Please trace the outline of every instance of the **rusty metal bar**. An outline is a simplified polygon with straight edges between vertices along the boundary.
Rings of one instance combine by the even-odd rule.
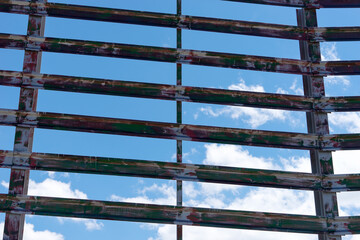
[[[293,95],[264,93],[207,88],[180,86],[161,84],[155,84],[149,83],[102,79],[55,75],[9,71],[0,71],[0,85],[41,89],[63,91],[124,96],[188,102],[196,102],[237,106],[255,107],[296,111],[319,111],[323,112],[360,111],[360,96],[333,97],[323,97],[319,98],[313,97]]]
[[[22,240],[25,221],[25,214],[7,213],[5,217],[5,224],[4,228],[3,239],[10,240]],[[25,169],[20,169],[15,166],[11,168],[9,187],[9,195],[26,195],[28,191],[29,175],[29,170]],[[14,152],[20,152],[29,153],[32,151],[34,128],[30,126],[28,127],[16,126],[14,144]],[[31,112],[36,111],[37,99],[37,89],[31,88],[27,88],[22,86],[20,90],[19,104],[18,109],[21,111]],[[36,49],[29,49],[25,48],[25,52],[23,64],[23,72],[30,73],[39,73],[41,66],[41,53]],[[36,37],[43,37],[45,28],[45,16],[41,16],[29,15],[27,31],[27,36]],[[44,2],[47,0],[36,0],[40,2]],[[21,78],[21,82],[25,81]]]
[[[15,196],[0,194],[0,211],[4,211],[29,214],[71,217],[103,219],[126,221],[146,222],[166,224],[172,224],[202,226],[228,228],[266,230],[307,233],[316,233],[329,231],[333,231],[337,233],[348,232],[350,227],[353,232],[359,231],[358,218],[339,218],[340,221],[313,216],[269,213],[244,211],[240,211],[200,208],[159,205],[131,203],[100,201],[59,198],[27,196]],[[350,224],[348,229],[345,224]]]
[[[109,57],[113,57],[155,61],[187,64],[208,66],[241,69],[294,74],[311,75],[315,74],[320,76],[331,75],[353,75],[360,74],[360,61],[332,61],[314,62],[302,60],[269,57],[224,53],[194,50],[154,47],[135,45],[88,41],[53,38],[29,37],[21,35],[0,34],[0,47],[11,49],[34,49],[52,52],[79,54]]]
[[[13,167],[24,169],[49,171],[72,172],[91,174],[102,174],[134,177],[157,178],[161,179],[216,183],[279,188],[286,188],[308,190],[325,190],[334,192],[349,191],[356,191],[360,190],[360,174],[337,174],[323,175],[306,173],[242,168],[179,163],[139,160],[85,156],[67,155],[40,153],[23,153],[0,150],[0,167],[6,168]]]
[[[213,227],[278,231],[304,233],[317,233],[330,232],[336,234],[353,234],[360,233],[360,217],[341,217],[329,218],[307,215],[284,214],[260,212],[242,211],[200,208],[145,204],[74,199],[31,196],[15,196],[0,194],[0,211],[40,215],[46,215],[68,217],[88,218],[127,221],[146,222],[166,224],[172,224]]]
[[[360,174],[332,174],[324,175],[296,172],[242,168],[207,165],[165,162],[159,161],[135,160],[131,159],[98,157],[41,153],[25,153],[0,150],[0,167],[5,168],[15,167],[24,169],[50,171],[69,172],[92,174],[101,174],[134,177],[157,178],[161,179],[189,181],[254,186],[280,188],[286,188],[308,190],[324,190],[333,192],[352,191],[360,191]]]
[[[178,206],[182,206],[183,202],[183,185],[181,180],[177,180],[176,183],[176,205]],[[177,163],[182,163],[183,157],[183,153],[182,140],[176,140],[176,157]],[[177,62],[176,67],[176,86],[178,87],[182,85],[182,64]],[[178,124],[182,124],[182,101],[177,101],[176,104],[176,121]],[[182,49],[182,32],[181,28],[177,28],[176,31],[176,48],[178,49]],[[177,228],[176,239],[178,240],[182,240],[183,238],[183,229],[182,225],[177,225],[176,228]],[[180,0],[176,0],[177,6],[176,5],[177,12],[176,14],[178,18],[181,18],[182,10],[182,1]]]
[[[314,195],[316,211],[317,216],[328,217],[335,217],[339,215],[336,193],[325,191],[314,191]],[[312,172],[316,174],[334,174],[331,151],[314,150],[310,150]],[[329,134],[328,118],[327,113],[319,113],[309,112],[306,114],[307,120],[308,132],[318,134],[325,135]],[[314,75],[316,76],[303,76],[304,95],[312,97],[325,97],[325,89],[323,77]],[[315,62],[319,62],[321,59],[320,48],[320,44],[317,42],[301,41],[300,44],[301,59],[308,60]],[[298,25],[304,27],[317,27],[317,18],[315,9],[302,9],[297,11]],[[341,236],[335,236],[331,233],[321,233],[319,236],[319,240],[341,240]]]
[[[300,7],[309,9],[314,8],[316,9],[321,8],[356,8],[360,7],[360,1],[358,0],[222,0],[225,1],[241,2],[248,3],[260,4],[271,5],[279,6],[294,7]]]
[[[19,87],[23,86],[29,88],[87,93],[146,98],[190,102],[196,102],[227,105],[265,108],[298,111],[321,111],[323,112],[360,111],[360,97],[356,96],[338,97],[328,97],[316,98],[305,96],[290,95],[228,90],[209,88],[178,86],[163,84],[157,84],[125,81],[67,76],[7,71],[0,71],[0,85]]]
[[[241,168],[192,164],[155,161],[137,160],[117,158],[110,158],[87,156],[64,155],[36,153],[18,153],[0,150],[0,167],[8,168],[13,166],[25,169],[50,171],[71,172],[94,174],[104,174],[122,176],[154,178],[173,180],[178,180],[202,182],[256,186],[310,190],[322,190],[324,187],[338,191],[346,190],[347,191],[360,189],[360,181],[359,176],[346,175],[341,178],[334,177],[328,181],[324,181],[323,176],[307,173],[291,172]],[[350,186],[346,184],[351,181]]]
[[[88,20],[122,23],[136,24],[143,25],[184,29],[247,35],[299,40],[336,41],[347,41],[360,40],[360,36],[359,27],[342,27],[300,28],[296,26],[253,22],[245,21],[209,18],[173,14],[167,14],[106,8],[101,8],[85,6],[54,3],[34,3],[26,1],[0,0],[0,11],[5,12],[23,14],[35,14],[41,16],[46,16]]]
[[[36,112],[28,112],[12,110],[0,110],[0,125],[34,127],[48,129],[54,129],[75,131],[101,133],[119,135],[124,135],[146,137],[181,140],[191,141],[210,142],[230,144],[247,145],[284,148],[303,149],[339,150],[341,149],[345,150],[358,149],[360,146],[360,134],[341,134],[325,135],[270,131],[244,129],[182,124],[134,120],[86,116],[54,113]]]

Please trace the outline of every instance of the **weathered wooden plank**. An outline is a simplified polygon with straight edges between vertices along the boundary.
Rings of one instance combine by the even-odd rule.
[[[335,230],[341,233],[348,230],[345,225],[338,226],[332,223],[329,224],[325,218],[313,216],[283,214],[256,212],[198,208],[158,205],[130,203],[87,200],[43,197],[21,196],[13,196],[0,194],[0,211],[8,211],[20,213],[69,217],[104,219],[126,221],[146,222],[166,224],[171,224],[201,226],[228,228],[267,230],[306,233],[316,233]]]
[[[106,118],[64,114],[35,112],[24,112],[12,110],[0,110],[0,125],[25,126],[42,128],[88,132],[112,134],[146,137],[181,140],[192,141],[211,142],[233,144],[288,148],[303,149],[315,149],[320,147],[320,136],[313,134],[267,131],[243,129],[215,127],[207,126],[184,124],[155,122],[124,119]],[[340,135],[334,135],[332,141],[323,145],[327,148],[333,148],[334,143],[338,147],[343,148]],[[359,138],[357,144],[359,146],[360,136],[356,135],[355,139]]]
[[[340,179],[332,177],[331,181],[322,182],[323,176],[305,173],[265,170],[206,165],[155,161],[136,160],[117,158],[110,158],[87,156],[64,155],[36,153],[26,154],[0,150],[0,167],[9,167],[13,166],[26,169],[50,171],[71,172],[94,174],[104,174],[122,176],[155,178],[171,180],[176,180],[230,184],[283,188],[287,188],[308,190],[323,189],[322,184],[330,188],[336,184],[336,191],[358,189],[360,188],[360,182],[358,177],[351,177],[351,186],[347,187],[346,182],[350,177],[346,176]],[[340,182],[336,183],[337,179]]]
[[[332,97],[313,98],[313,97],[293,95],[264,93],[206,88],[168,85],[166,84],[153,84],[149,83],[102,79],[67,76],[18,72],[12,71],[0,71],[0,85],[33,88],[48,90],[66,91],[75,92],[112,95],[120,96],[137,97],[188,102],[196,102],[237,106],[243,106],[276,109],[300,111],[320,111],[324,112],[345,111],[360,111],[360,96]]]

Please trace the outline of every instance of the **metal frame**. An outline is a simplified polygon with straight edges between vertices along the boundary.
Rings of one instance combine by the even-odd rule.
[[[182,239],[182,225],[190,225],[319,234],[319,239],[341,239],[341,235],[360,233],[360,216],[350,217],[338,217],[336,191],[360,191],[360,174],[333,174],[331,150],[360,149],[360,134],[329,134],[327,113],[339,111],[360,111],[360,96],[348,97],[326,97],[323,77],[329,75],[360,75],[360,61],[321,61],[319,43],[323,41],[360,41],[360,27],[317,27],[316,8],[360,7],[360,0],[227,0],[231,1],[303,8],[297,11],[298,26],[293,26],[188,16],[181,15],[181,0],[177,0],[177,14],[166,14],[51,3],[40,0],[0,0],[0,12],[29,14],[28,35],[0,34],[0,47],[25,50],[24,65],[22,72],[0,70],[0,85],[21,87],[19,110],[0,109],[0,125],[16,126],[16,134],[13,152],[0,150],[0,167],[11,168],[9,194],[0,194],[0,211],[6,212],[4,239],[22,239],[25,214],[30,214],[177,224],[177,239]],[[29,170],[57,171],[142,177],[176,180],[177,191],[176,206],[152,205],[86,200],[27,196]],[[34,128],[55,129],[169,139],[176,140],[176,163],[140,160],[32,153],[32,145]],[[191,181],[306,190],[315,191],[316,216],[254,212],[182,207],[182,181]],[[36,112],[37,89],[64,91],[157,99],[176,101],[176,123],[167,123]],[[42,51],[168,62],[176,64],[176,85],[170,85],[40,74],[41,58]],[[188,164],[182,163],[182,141],[195,141],[309,150],[311,154],[312,173],[305,173],[213,166]],[[182,123],[182,102],[196,102],[238,106],[302,111],[307,113],[308,134],[192,125]],[[177,29],[177,48],[166,48],[44,37],[45,16],[167,27]],[[303,75],[305,96],[238,91],[182,86],[182,64],[189,64],[295,74]],[[301,60],[213,52],[182,49],[182,29],[187,29],[298,40],[300,44]]]

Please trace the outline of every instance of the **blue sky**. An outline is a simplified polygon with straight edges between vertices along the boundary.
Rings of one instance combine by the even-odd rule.
[[[147,202],[175,205],[175,185],[173,181],[123,177],[31,171],[29,195],[38,195],[120,201]],[[175,141],[145,138],[36,129],[33,152],[72,154],[164,161],[175,161]],[[184,183],[184,205],[229,209],[307,214],[315,215],[312,192],[247,187],[213,184]],[[176,122],[175,102],[168,101],[48,91],[39,91],[38,111],[42,111],[167,122]],[[54,53],[43,53],[41,73],[158,83],[176,84],[176,64]],[[150,240],[175,239],[175,226],[122,222],[72,219],[49,217],[26,216],[25,239],[49,239],[53,240],[92,239],[146,239]],[[310,172],[309,151],[184,142],[184,162]],[[305,113],[234,107],[227,107],[208,104],[183,103],[183,123],[294,132],[306,132]],[[176,33],[175,29],[53,18],[47,17],[45,36],[166,47],[176,47]],[[278,93],[302,94],[302,76],[209,67],[183,65],[183,85]],[[299,59],[300,55],[298,41],[183,30],[183,48]],[[183,14],[190,15],[283,24],[296,25],[296,13],[294,8],[255,5],[213,0],[183,0]],[[184,227],[184,239],[260,239],[317,239],[315,235],[294,234],[195,227]],[[90,1],[66,0],[57,2],[167,13],[176,13],[176,0]],[[319,26],[360,26],[360,9],[320,9],[318,13]],[[360,46],[359,42],[321,43],[323,60],[358,60]],[[327,96],[343,96],[360,95],[360,80],[358,76],[325,78]],[[360,133],[360,113],[334,113],[329,116],[331,133]],[[356,161],[360,151],[339,151],[334,154],[335,173],[360,172],[360,168]],[[27,16],[0,13],[0,33],[26,34]],[[22,71],[23,51],[0,49],[0,70]],[[342,215],[360,215],[359,192],[337,194]],[[20,88],[0,86],[0,108],[17,109]],[[0,150],[12,150],[15,128],[0,126]],[[0,169],[0,193],[7,193],[10,169]],[[4,214],[0,214],[0,227],[3,228]]]

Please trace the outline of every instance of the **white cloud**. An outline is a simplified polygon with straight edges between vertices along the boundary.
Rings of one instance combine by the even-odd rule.
[[[252,128],[256,128],[270,121],[277,120],[284,121],[290,118],[290,113],[282,110],[263,109],[247,107],[227,106],[215,109],[211,107],[200,108],[200,112],[206,115],[214,117],[224,116],[228,116],[235,120],[239,119],[245,123],[250,125]],[[263,86],[259,85],[247,85],[243,79],[240,79],[238,83],[230,85],[228,88],[232,90],[237,90],[259,92],[265,92]],[[198,118],[198,112],[197,114]]]
[[[330,124],[337,127],[341,129],[345,129],[347,132],[352,133],[357,132],[355,133],[360,133],[360,113],[354,112],[343,112],[345,113],[334,112],[329,115],[329,120]]]
[[[228,166],[249,168],[270,169],[280,169],[280,166],[274,163],[274,160],[270,158],[256,157],[250,154],[248,150],[243,149],[243,147],[234,145],[214,144],[205,144],[206,152],[206,156],[203,163],[206,164],[213,165]]]
[[[309,191],[299,191],[283,189],[260,188],[256,188],[247,193],[244,198],[237,198],[226,208],[230,209],[241,210],[253,211],[274,212],[281,213],[298,214],[315,215],[315,206],[313,197],[313,193]]]
[[[74,198],[87,199],[87,195],[79,190],[78,189],[72,190],[71,188],[71,184],[70,182],[66,183],[52,179],[48,178],[41,182],[38,183],[32,180],[29,181],[29,195],[40,196],[62,197],[65,198]]]
[[[311,172],[311,165],[310,158],[306,157],[294,156],[288,159],[280,157],[280,162],[281,160],[283,170],[287,171],[304,172]]]
[[[214,110],[210,107],[200,108],[200,111],[206,115],[214,117],[225,116],[229,116],[235,120],[241,119],[245,123],[249,124],[252,128],[256,128],[270,121],[277,120],[285,121],[287,116],[286,112],[282,110],[264,109],[260,109],[248,107],[226,106],[228,107],[220,108]]]
[[[34,230],[34,226],[33,224],[25,223],[24,232],[24,240],[64,240],[64,236],[61,234],[49,231],[50,230],[38,231]],[[4,222],[1,222],[0,225],[0,239],[4,238],[3,237],[3,234]]]
[[[29,186],[28,195],[38,196],[59,197],[64,198],[68,198],[87,199],[87,195],[83,192],[77,189],[72,190],[70,181],[67,183],[48,178],[41,182],[36,182],[30,179],[29,182]],[[103,228],[103,223],[91,219],[69,218],[59,218],[60,223],[67,221],[71,221],[84,224],[87,230],[91,231],[92,230],[99,230]],[[1,185],[8,188],[8,183],[2,180]]]
[[[360,163],[359,165],[360,157],[360,150],[344,150],[342,151],[336,151],[332,153],[333,159],[334,170],[335,174],[340,174],[359,173],[360,171]]]
[[[245,91],[261,92],[265,92],[263,86],[259,85],[252,85],[248,86],[243,79],[240,79],[238,83],[237,84],[233,84],[228,87],[228,89],[232,90]]]
[[[291,86],[290,87],[290,91],[291,89],[293,93],[297,95],[304,95],[304,93],[303,88],[298,86],[297,81],[297,79],[294,79],[294,80]]]
[[[9,188],[9,182],[7,182],[3,180],[2,179],[1,184],[2,186],[7,189]]]
[[[151,185],[153,186],[147,187],[146,187],[139,192],[141,196],[133,197],[128,197],[130,198],[123,197],[113,194],[110,198],[111,201],[132,202],[138,203],[153,204],[174,205],[176,205],[176,192],[174,186],[171,184],[164,184],[160,185],[156,184]],[[158,196],[156,197],[151,197],[147,196],[150,194],[154,194]]]
[[[321,57],[322,61],[337,61],[341,60],[338,54],[336,47],[336,43],[323,43],[321,46]],[[333,84],[342,84],[346,86],[350,85],[350,81],[347,77],[343,76],[329,76],[324,78],[326,83]]]
[[[300,234],[280,232],[261,231],[247,230],[230,229],[218,228],[202,227],[192,226],[183,226],[183,238],[189,240],[207,239],[208,240],[216,240],[220,239],[225,240],[241,239],[254,240],[262,239],[271,240],[286,240],[290,239],[301,240],[314,240],[319,239],[317,235],[304,234]],[[176,230],[175,226],[171,225],[160,225],[157,232],[157,236],[154,238],[148,238],[148,240],[176,240]]]

